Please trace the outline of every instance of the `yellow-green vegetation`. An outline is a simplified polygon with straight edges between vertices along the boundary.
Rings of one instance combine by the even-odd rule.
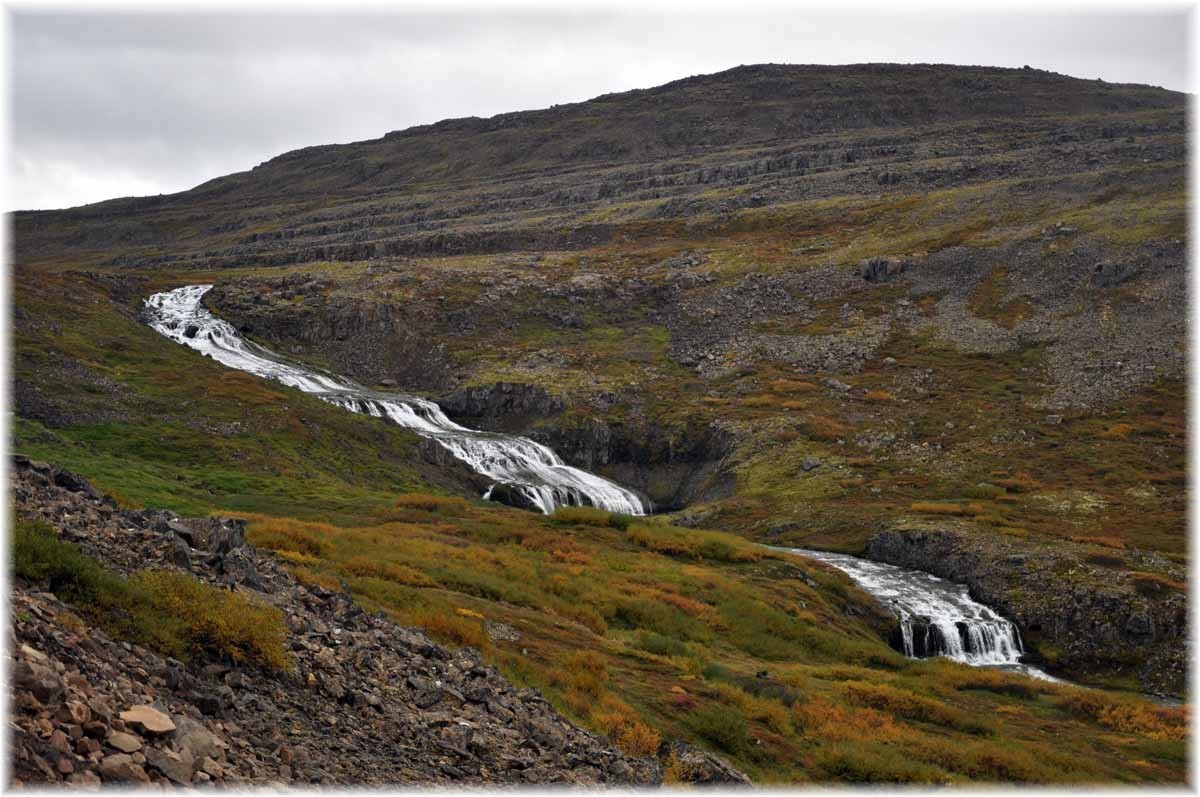
[[[251,601],[242,594],[208,585],[186,574],[167,571],[139,571],[127,579],[107,569],[72,544],[59,540],[53,530],[44,523],[18,520],[13,523],[13,573],[36,584],[48,584],[51,591],[117,638],[128,639],[184,661],[216,660],[283,670],[291,668],[282,613],[273,607]]]
[[[733,535],[633,520],[586,508],[563,509],[549,518],[488,505],[456,507],[451,515],[425,497],[401,497],[392,511],[371,525],[345,526],[249,515],[248,539],[277,553],[302,580],[348,588],[367,608],[384,610],[401,622],[418,624],[444,643],[474,645],[517,682],[537,687],[562,711],[638,755],[651,753],[661,738],[684,738],[719,752],[763,782],[880,780],[892,782],[1172,780],[1185,758],[1184,712],[1118,696],[1077,697],[1093,693],[941,660],[907,661],[881,640],[883,618],[841,575],[814,562],[758,548]],[[509,625],[522,636],[517,642],[496,641],[486,632],[491,622]]]

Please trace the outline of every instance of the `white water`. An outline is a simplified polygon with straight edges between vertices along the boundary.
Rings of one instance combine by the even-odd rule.
[[[509,484],[543,512],[549,514],[558,506],[591,505],[613,512],[644,516],[650,507],[636,493],[598,476],[567,465],[549,448],[526,438],[471,430],[452,422],[433,401],[397,393],[374,391],[342,377],[321,374],[288,361],[261,346],[242,338],[233,326],[207,312],[200,300],[212,285],[194,285],[152,295],[145,302],[146,317],[151,327],[170,339],[194,349],[231,368],[278,381],[349,410],[389,420],[437,442],[477,472],[496,482],[483,496],[488,498],[497,484]]]
[[[1036,668],[1022,663],[1019,658],[1025,653],[1016,625],[986,606],[973,600],[965,586],[923,572],[871,561],[848,555],[802,549],[778,548],[785,551],[824,562],[848,574],[857,585],[899,617],[903,652],[910,657],[941,655],[966,664],[1010,669],[1048,680],[1058,680]]]

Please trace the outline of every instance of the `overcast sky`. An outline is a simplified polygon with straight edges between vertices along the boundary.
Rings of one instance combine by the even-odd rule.
[[[526,15],[390,16],[149,16],[16,14],[11,23],[12,176],[6,193],[8,209],[67,207],[114,197],[176,192],[223,174],[248,169],[277,154],[303,146],[374,138],[394,130],[456,116],[482,116],[573,101],[749,63],[935,62],[1039,67],[1076,76],[1189,90],[1183,12],[1160,11],[1155,15],[1101,15],[1060,12],[1052,16],[888,16],[877,13],[831,16],[776,11],[734,17],[713,15],[634,16],[629,12],[581,16]]]

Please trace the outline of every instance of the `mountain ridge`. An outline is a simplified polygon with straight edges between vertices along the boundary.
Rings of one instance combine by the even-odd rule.
[[[783,64],[742,65],[718,72],[685,77],[654,87],[602,94],[586,100],[481,117],[473,116],[455,117],[387,132],[379,137],[344,143],[316,144],[280,153],[249,169],[211,178],[189,189],[155,197],[119,197],[73,208],[46,211],[17,211],[21,214],[68,212],[143,199],[147,206],[209,191],[236,188],[239,179],[268,173],[274,168],[317,156],[334,155],[409,141],[431,135],[462,133],[477,135],[523,130],[543,121],[575,121],[578,114],[596,109],[611,111],[614,105],[633,105],[647,100],[656,101],[694,89],[735,89],[740,86],[752,92],[744,101],[792,97],[798,99],[819,92],[817,81],[860,78],[913,80],[924,77],[943,78],[934,88],[954,87],[954,81],[1019,78],[1023,88],[1040,86],[1094,90],[1074,96],[1075,106],[1054,108],[1052,102],[1065,100],[1059,95],[1043,96],[1012,91],[1005,112],[1028,112],[1038,114],[1170,107],[1186,101],[1186,94],[1144,84],[1118,83],[1084,79],[1038,69],[940,64],[866,63],[834,66]],[[764,144],[790,134],[836,133],[840,130],[833,122],[818,118],[815,122],[765,138],[698,143],[698,147],[727,146],[736,143]],[[942,103],[939,118],[908,117],[904,123],[946,121],[988,117],[1001,112],[991,104],[979,113],[954,114]],[[880,127],[894,126],[900,121],[886,117],[884,108],[877,108],[864,118],[880,120]],[[995,92],[997,85],[961,85],[962,89]],[[845,118],[843,130],[870,127]],[[921,91],[906,92],[905,103],[918,99]],[[1032,103],[1032,110],[1021,107],[1024,102]],[[1137,97],[1124,96],[1135,89]],[[645,159],[652,159],[656,153],[647,153]]]

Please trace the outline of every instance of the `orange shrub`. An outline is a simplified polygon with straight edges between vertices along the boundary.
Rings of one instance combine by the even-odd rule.
[[[277,551],[293,551],[314,557],[327,558],[331,551],[330,541],[340,536],[341,532],[338,528],[328,524],[299,521],[291,518],[278,518],[262,515],[244,515],[250,521],[247,530],[247,539],[257,547]]]
[[[466,509],[468,505],[466,501],[459,497],[452,497],[418,493],[410,493],[399,496],[394,505],[400,509],[407,509],[431,512],[445,512],[453,515]]]
[[[949,515],[965,515],[970,513],[970,509],[958,504],[943,502],[914,502],[909,506],[912,511],[928,514]]]
[[[1069,538],[1075,542],[1095,544],[1100,546],[1123,550],[1126,546],[1124,541],[1119,537],[1112,535],[1102,535],[1100,536],[1073,536]]]
[[[470,646],[481,650],[487,645],[488,639],[480,621],[436,611],[429,611],[417,615],[413,620],[414,624],[422,628],[432,637],[441,642],[463,646]]]
[[[898,738],[901,734],[901,729],[890,716],[874,709],[843,706],[832,703],[820,697],[814,697],[807,701],[793,705],[793,716],[798,729],[808,737],[831,741],[847,741],[865,739],[873,739],[883,741]]]
[[[848,425],[827,416],[817,415],[811,415],[803,421],[803,428],[806,435],[813,439],[824,441],[831,441],[847,437],[852,430]]]
[[[606,693],[592,714],[593,721],[623,750],[628,754],[641,757],[654,755],[660,746],[661,736],[658,732],[644,722],[631,707],[611,693]]]
[[[769,388],[772,392],[781,394],[796,393],[808,393],[818,390],[818,386],[810,382],[789,380],[776,380],[769,383]]]
[[[293,567],[290,571],[295,578],[302,583],[311,584],[333,592],[340,592],[342,588],[341,583],[336,577],[330,574],[304,567]]]
[[[435,586],[435,582],[422,573],[409,566],[367,558],[362,556],[357,556],[338,565],[338,571],[347,576],[372,577],[410,586],[419,587],[430,587]]]
[[[1187,739],[1188,734],[1187,711],[1182,708],[1158,706],[1145,701],[1136,701],[1112,697],[1094,690],[1075,689],[1058,701],[1059,706],[1073,713],[1094,719],[1102,725],[1113,730],[1134,734],[1158,741],[1174,741]]]

